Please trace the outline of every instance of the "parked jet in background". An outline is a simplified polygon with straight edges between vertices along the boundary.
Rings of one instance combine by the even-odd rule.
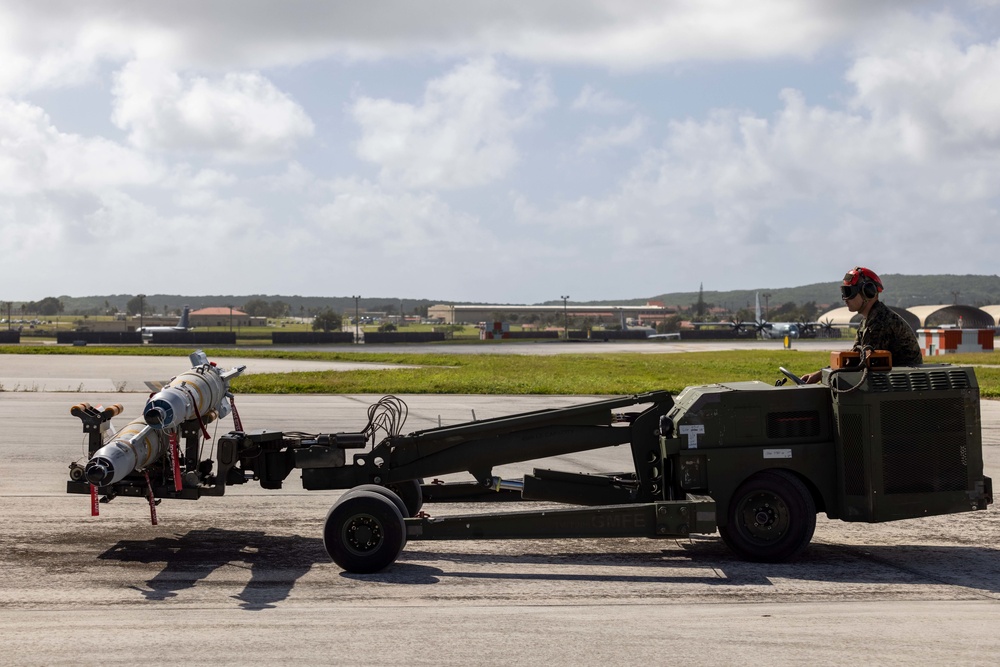
[[[137,331],[142,334],[142,338],[151,338],[154,333],[159,332],[188,331],[192,328],[189,323],[190,306],[183,306],[182,314],[176,326],[149,326],[137,328]]]

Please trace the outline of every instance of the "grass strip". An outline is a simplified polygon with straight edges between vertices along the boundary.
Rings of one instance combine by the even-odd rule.
[[[781,377],[779,365],[801,375],[829,364],[829,352],[790,350],[744,350],[655,354],[633,353],[532,355],[462,354],[253,350],[237,348],[205,349],[210,358],[278,358],[410,365],[418,368],[254,374],[235,379],[233,387],[237,393],[297,394],[360,393],[369,394],[506,394],[615,395],[665,390],[675,393],[688,386],[726,382],[757,380],[772,384]],[[0,354],[69,354],[159,356],[186,356],[191,352],[187,348],[90,346],[85,347],[47,346],[0,346]],[[1000,358],[994,353],[973,353],[934,358],[950,363],[975,365],[983,398],[1000,398]]]

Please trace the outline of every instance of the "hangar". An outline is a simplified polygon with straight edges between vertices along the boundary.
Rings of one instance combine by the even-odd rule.
[[[972,306],[954,304],[946,305],[936,305],[914,306],[908,310],[918,317],[922,328],[945,326],[954,326],[959,328],[976,329],[993,328],[996,324],[995,317],[982,309]]]
[[[959,304],[945,305],[935,305],[915,306],[907,309],[893,306],[888,307],[898,314],[915,330],[922,328],[945,326],[973,329],[995,328],[997,319],[1000,314],[1000,305],[980,308]],[[834,326],[839,327],[857,326],[860,322],[860,315],[853,313],[845,306],[827,312],[817,318],[819,322],[831,321]]]
[[[819,316],[816,321],[823,323],[830,322],[837,328],[848,328],[852,326],[856,327],[860,324],[861,318],[860,314],[850,311],[847,306],[831,310]],[[892,306],[888,307],[898,314],[915,330],[921,327],[919,318],[913,313],[906,309]]]

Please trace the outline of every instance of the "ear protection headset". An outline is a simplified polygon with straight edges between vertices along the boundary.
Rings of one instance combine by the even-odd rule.
[[[848,272],[845,276],[841,286],[842,298],[846,300],[851,299],[860,292],[865,301],[873,299],[879,292],[883,291],[883,286],[881,281],[877,275],[871,270],[864,267],[855,267]]]

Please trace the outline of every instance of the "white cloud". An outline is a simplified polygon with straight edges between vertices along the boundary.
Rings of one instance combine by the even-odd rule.
[[[163,173],[162,167],[135,151],[100,137],[89,138],[60,132],[42,109],[29,103],[0,98],[0,195],[22,196],[45,191],[64,192],[75,192],[127,185],[143,185],[155,182]]]
[[[721,0],[649,2],[645,0],[539,0],[529,3],[473,3],[462,0],[431,0],[420,3],[374,0],[364,3],[317,3],[311,0],[231,0],[136,3],[131,0],[108,0],[82,3],[77,0],[5,0],[0,12],[0,93],[79,84],[94,78],[102,63],[118,64],[131,60],[159,60],[179,71],[245,70],[294,65],[326,58],[375,59],[417,56],[472,57],[499,53],[536,62],[582,64],[604,68],[632,69],[689,61],[807,57],[869,26],[881,28],[901,3],[891,0],[878,0],[811,3],[798,0],[760,0],[756,2]]]
[[[905,272],[993,272],[995,248],[991,241],[1000,202],[1000,122],[995,94],[986,83],[1000,74],[1000,51],[996,43],[960,48],[952,41],[897,42],[861,56],[849,73],[857,91],[848,109],[808,104],[801,92],[784,90],[780,110],[768,118],[750,111],[718,110],[706,118],[671,121],[663,146],[645,151],[640,162],[622,177],[614,193],[605,197],[580,197],[546,209],[520,200],[515,209],[520,223],[557,235],[572,231],[570,253],[584,255],[603,247],[610,261],[630,261],[642,267],[669,252],[669,276],[705,271],[705,262],[723,262],[726,275],[744,273],[757,284],[766,284],[761,259],[781,257],[774,269],[799,279],[836,274],[839,265],[878,249],[879,267],[904,267]]]
[[[459,188],[482,185],[502,178],[519,159],[513,136],[539,112],[553,103],[546,83],[539,81],[526,85],[502,73],[492,57],[462,64],[444,76],[428,83],[421,103],[417,105],[360,96],[353,105],[350,112],[361,127],[362,135],[357,147],[358,157],[380,165],[382,179],[411,188]]]
[[[907,29],[867,43],[864,51],[847,73],[847,78],[856,86],[855,107],[870,112],[877,121],[897,123],[913,156],[928,155],[938,151],[959,152],[1000,148],[1000,92],[995,84],[1000,78],[1000,41],[973,44],[963,47],[956,40],[965,34],[963,28],[948,17],[935,17],[929,21],[906,20]]]
[[[339,247],[364,248],[366,252],[385,257],[409,256],[423,259],[454,257],[453,252],[477,248],[486,254],[495,243],[489,234],[483,231],[475,217],[453,209],[435,195],[426,193],[419,194],[388,190],[377,184],[355,179],[333,181],[329,186],[328,202],[306,206],[306,216],[315,227],[301,228],[299,241],[304,249],[314,245],[313,233],[328,238]]]
[[[582,153],[594,153],[635,144],[643,135],[647,126],[647,121],[641,117],[635,117],[628,124],[601,130],[592,130],[582,137],[578,150]]]
[[[202,153],[227,161],[252,162],[278,159],[290,153],[300,141],[313,135],[314,127],[305,110],[258,73],[230,73],[214,81],[203,77],[191,77],[186,80],[160,63],[151,61],[132,61],[117,74],[114,90],[114,123],[129,133],[129,142],[142,149]]]
[[[626,112],[633,108],[632,104],[624,100],[615,97],[605,91],[586,84],[571,104],[571,109],[595,113],[611,115]]]
[[[449,298],[505,299],[615,293],[624,296],[697,284],[693,275],[758,284],[822,280],[875,253],[878,270],[995,272],[994,231],[1000,206],[1000,96],[993,90],[1000,71],[995,12],[964,3],[851,0],[838,3],[609,0],[540,0],[530,3],[400,2],[328,3],[256,0],[158,3],[0,0],[0,237],[6,242],[0,280],[13,285],[41,261],[71,273],[45,272],[24,289],[122,291],[139,279],[108,262],[90,270],[93,257],[138,257],[144,291],[348,293],[357,289]],[[694,69],[711,60],[712,94],[692,88],[692,104],[674,105],[657,86],[677,68]],[[830,72],[851,57],[845,92],[829,85]],[[438,72],[417,91],[397,79],[432,69]],[[556,109],[552,90],[559,90],[569,104]],[[718,109],[702,113],[706,99],[720,100]],[[359,96],[345,100],[342,91],[354,83]],[[213,250],[209,263],[193,247]],[[255,267],[234,271],[227,260]]]

